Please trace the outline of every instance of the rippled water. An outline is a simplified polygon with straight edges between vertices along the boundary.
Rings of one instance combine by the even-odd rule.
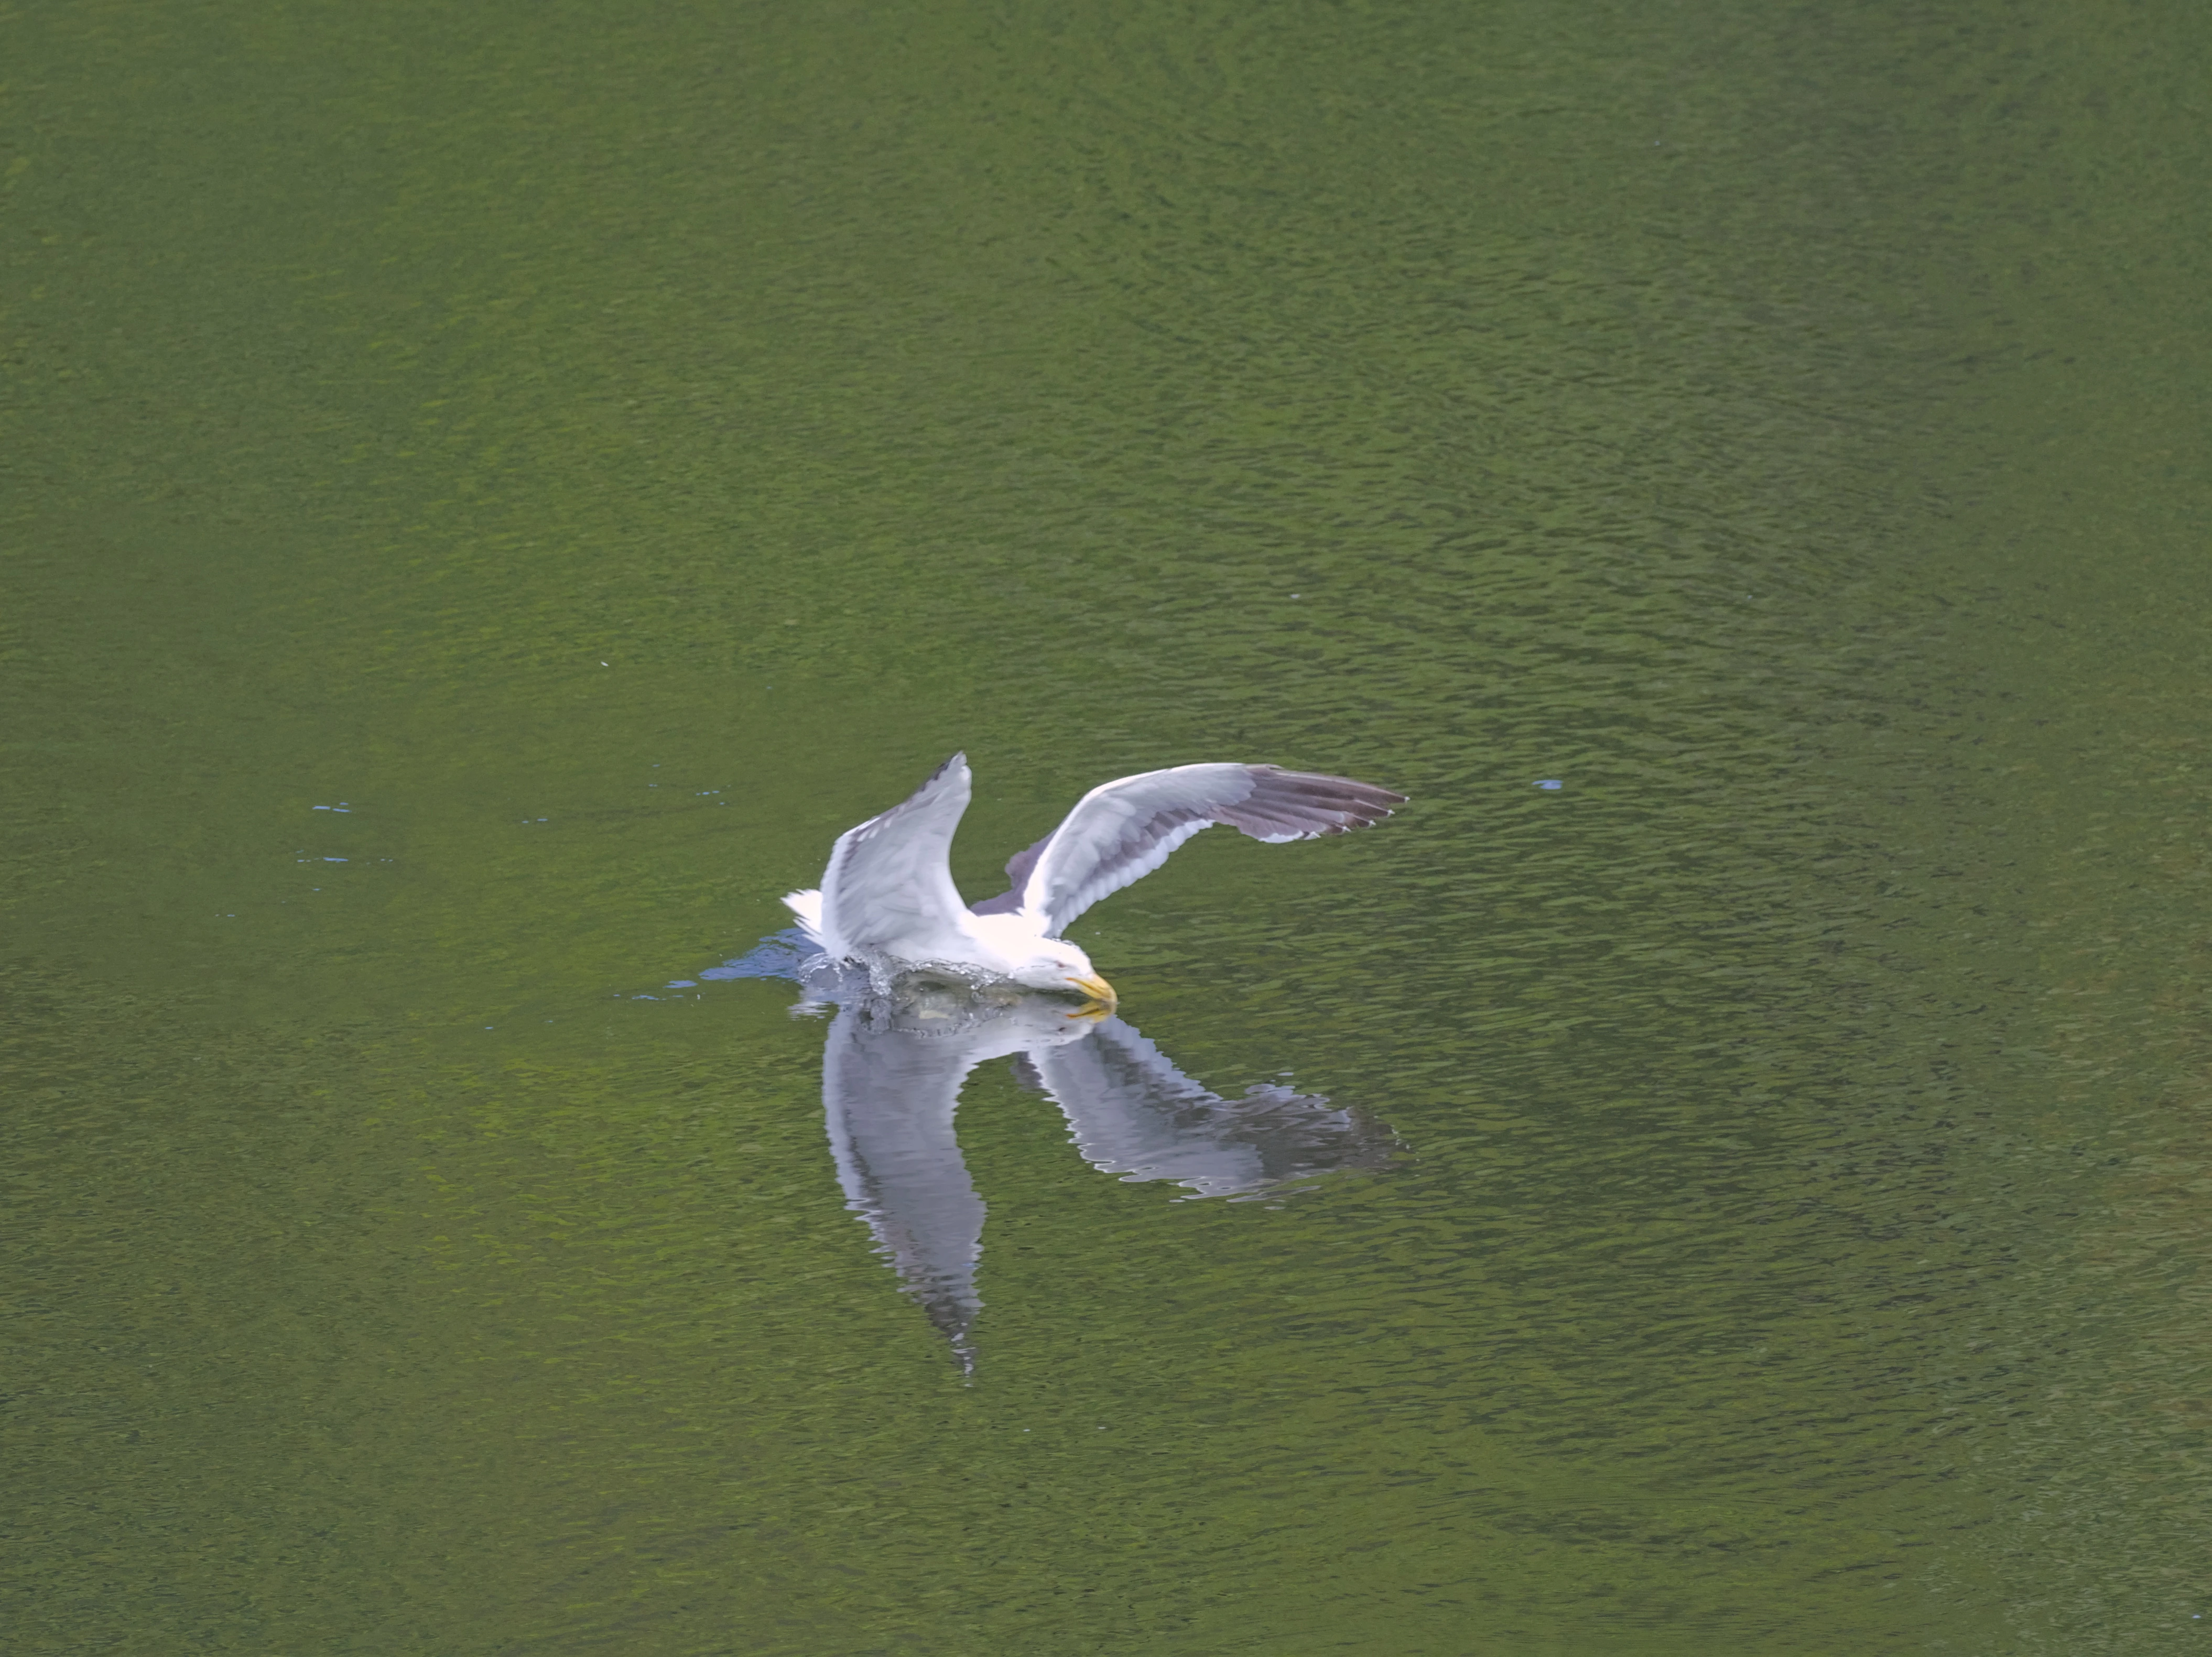
[[[13,1643],[24,1650],[890,1653],[2143,1652],[2206,1626],[2205,908],[2206,22],[2180,7],[1574,7],[51,8],[17,17],[4,137],[8,1016]],[[933,1303],[835,1146],[840,1030],[774,978],[705,976],[775,932],[838,834],[961,748],[978,774],[955,870],[971,895],[1099,780],[1188,760],[1260,760],[1374,779],[1413,798],[1373,833],[1284,847],[1209,834],[1074,929],[1123,998],[1122,1081],[1098,1094],[1000,1061],[966,1077],[951,1150],[981,1214],[973,1282]],[[1155,1058],[1204,1098],[1322,1100],[1382,1147],[1259,1202],[1109,1176],[1066,1097],[1129,1101]]]

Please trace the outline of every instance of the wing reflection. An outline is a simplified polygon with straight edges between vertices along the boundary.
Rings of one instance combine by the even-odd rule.
[[[969,1071],[990,1059],[1081,1040],[1087,1031],[1065,1000],[1035,996],[991,1002],[933,986],[896,999],[869,996],[841,1004],[829,1035],[823,1059],[823,1096],[829,1135],[848,1205],[863,1216],[902,1278],[968,1369],[973,1364],[968,1332],[981,1305],[973,1286],[986,1209],[974,1189],[955,1138],[953,1119],[960,1089]]]
[[[1287,1182],[1345,1168],[1380,1166],[1389,1161],[1395,1140],[1389,1132],[1352,1110],[1332,1108],[1328,1099],[1273,1085],[1256,1085],[1235,1100],[1215,1094],[1182,1073],[1152,1043],[1116,1017],[1099,1022],[1083,1041],[1027,1053],[1018,1063],[1024,1077],[1060,1105],[1081,1155],[1097,1168],[1131,1181],[1170,1180],[1202,1196],[1248,1196]]]
[[[1200,1196],[1248,1197],[1333,1170],[1385,1164],[1397,1143],[1389,1131],[1356,1112],[1278,1086],[1258,1086],[1233,1100],[1212,1092],[1183,1074],[1133,1027],[1053,998],[925,984],[841,1000],[825,1045],[823,1089],[829,1135],[848,1205],[864,1218],[903,1283],[950,1343],[964,1369],[973,1369],[972,1326],[982,1304],[975,1289],[985,1212],[957,1145],[953,1120],[962,1084],[980,1064],[1012,1054],[1024,1083],[1052,1098],[1066,1115],[1075,1145],[1094,1167],[1130,1181],[1172,1181]]]

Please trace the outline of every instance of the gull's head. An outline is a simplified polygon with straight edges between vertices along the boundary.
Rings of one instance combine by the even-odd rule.
[[[1099,975],[1084,950],[1062,939],[1040,938],[1034,940],[1026,957],[1010,975],[1014,981],[1026,987],[1060,992],[1075,992],[1110,1009],[1118,1000],[1115,990]]]

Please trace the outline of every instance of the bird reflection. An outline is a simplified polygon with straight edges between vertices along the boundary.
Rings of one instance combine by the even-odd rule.
[[[974,1369],[973,1326],[982,1304],[975,1287],[986,1211],[956,1141],[953,1116],[967,1076],[988,1060],[1012,1056],[1019,1081],[1053,1100],[1066,1119],[1075,1146],[1095,1168],[1128,1181],[1170,1181],[1202,1197],[1249,1198],[1331,1170],[1383,1165],[1397,1144],[1389,1131],[1355,1112],[1282,1086],[1260,1085],[1233,1099],[1217,1095],[1183,1074],[1134,1028],[1100,1010],[1005,986],[983,990],[919,980],[840,998],[823,1061],[828,1132],[846,1196],[966,1371]]]

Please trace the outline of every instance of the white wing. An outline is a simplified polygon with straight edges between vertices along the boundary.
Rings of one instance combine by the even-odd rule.
[[[954,754],[907,800],[839,837],[823,877],[818,926],[819,939],[832,956],[877,950],[908,959],[927,960],[951,954],[963,936],[958,923],[968,912],[949,873],[949,846],[971,797],[971,774],[963,754]]]
[[[1085,796],[1056,830],[1006,865],[1013,891],[975,906],[975,913],[1021,910],[1042,918],[1048,935],[1058,935],[1089,907],[1159,867],[1176,847],[1206,828],[1221,822],[1270,844],[1342,833],[1380,821],[1407,797],[1343,777],[1287,771],[1275,766],[1221,763],[1192,765],[1133,775],[1103,785]]]

